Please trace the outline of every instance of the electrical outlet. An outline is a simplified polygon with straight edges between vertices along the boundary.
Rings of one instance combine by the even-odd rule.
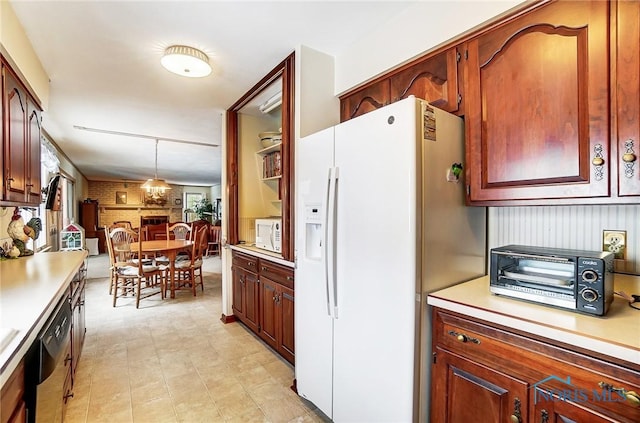
[[[614,258],[617,259],[624,260],[626,255],[626,231],[622,230],[603,230],[603,251],[611,252],[614,253]]]

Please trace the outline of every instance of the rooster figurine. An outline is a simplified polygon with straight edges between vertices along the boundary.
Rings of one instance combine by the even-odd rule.
[[[33,251],[26,248],[26,242],[30,239],[36,240],[38,237],[42,229],[42,221],[38,218],[33,218],[25,225],[18,208],[16,207],[13,214],[12,219],[8,226],[7,233],[13,240],[14,247],[17,247],[20,252],[20,256],[32,255]]]

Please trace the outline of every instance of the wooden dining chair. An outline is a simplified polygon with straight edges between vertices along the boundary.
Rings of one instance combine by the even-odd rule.
[[[174,284],[170,287],[172,291],[172,297],[175,290],[187,289],[191,290],[194,296],[196,296],[196,286],[200,284],[202,292],[204,288],[202,270],[203,255],[206,250],[206,243],[207,227],[200,227],[195,233],[189,259],[177,260],[174,265],[175,269]]]
[[[116,221],[109,227],[114,228],[118,228],[116,227],[124,228],[128,229],[133,230],[132,223],[129,221]]]
[[[212,225],[209,229],[209,238],[207,243],[206,256],[215,255],[220,255],[220,241],[221,227]]]
[[[175,222],[177,223],[168,224],[166,228],[166,235],[167,239],[186,240],[192,240],[192,225],[187,223],[181,222]]]
[[[167,273],[166,266],[160,266],[149,260],[141,259],[142,255],[141,244],[138,240],[138,233],[125,228],[116,228],[107,233],[107,241],[109,250],[113,257],[113,280],[112,285],[113,307],[115,307],[118,298],[133,294],[136,298],[136,308],[139,308],[140,300],[160,293],[163,300],[166,285]]]

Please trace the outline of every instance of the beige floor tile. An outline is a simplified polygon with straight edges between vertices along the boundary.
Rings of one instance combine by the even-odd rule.
[[[278,401],[270,402],[261,404],[261,407],[268,419],[274,422],[288,422],[293,419],[306,416],[310,410],[302,405],[301,401],[294,401],[286,397]]]
[[[168,398],[158,398],[142,402],[134,402],[133,407],[133,419],[134,423],[173,423],[178,421],[175,411],[172,404]]]
[[[120,423],[192,422],[285,423],[290,421],[309,422],[325,422],[313,408],[289,389],[293,379],[294,369],[240,323],[223,324],[220,320],[221,308],[219,277],[205,271],[205,291],[194,298],[189,292],[178,292],[175,299],[163,301],[157,296],[142,300],[140,309],[136,309],[132,299],[119,299],[117,307],[112,307],[107,284],[104,279],[92,279],[87,282],[87,334],[77,376],[77,390],[67,409],[67,423]],[[219,270],[220,258],[204,260]],[[90,256],[90,267],[95,258]]]
[[[222,415],[226,418],[231,418],[237,416],[246,414],[250,412],[254,412],[257,410],[261,412],[257,403],[251,398],[247,392],[243,390],[243,391],[231,393],[228,395],[222,397],[216,398],[215,402]]]
[[[180,422],[201,422],[205,423],[215,421],[223,422],[224,419],[214,402],[208,396],[205,398],[199,398],[201,399],[192,398],[188,401],[177,403],[174,402],[174,408]]]
[[[277,422],[271,422],[259,408],[253,408],[243,413],[237,415],[225,417],[225,422],[228,423],[279,423]]]
[[[146,403],[151,401],[160,400],[170,403],[171,398],[168,390],[163,378],[158,379],[160,380],[144,379],[141,380],[139,385],[131,388],[131,400],[133,405]]]
[[[215,401],[220,400],[228,396],[242,394],[246,392],[244,387],[240,380],[235,377],[220,379],[209,382],[205,382],[208,391],[211,398]]]
[[[101,389],[92,389],[93,394],[90,399],[87,415],[87,422],[106,421],[110,421],[106,418],[110,416],[118,416],[118,418],[114,418],[111,422],[121,421],[120,418],[124,421],[132,421],[132,407],[129,392],[123,392],[113,395],[109,395],[95,396],[96,393],[100,393]]]

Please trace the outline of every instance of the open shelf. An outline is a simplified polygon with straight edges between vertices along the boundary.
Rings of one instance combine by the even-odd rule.
[[[262,156],[263,156],[270,153],[278,151],[280,151],[281,147],[281,142],[260,150],[255,153]]]

